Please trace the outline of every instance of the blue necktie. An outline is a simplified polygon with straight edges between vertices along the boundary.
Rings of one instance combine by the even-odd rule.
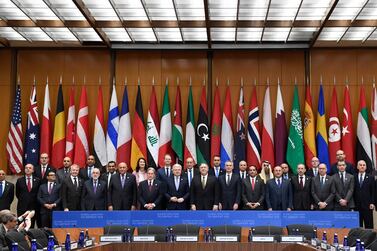
[[[0,185],[0,197],[2,197],[3,191],[3,183],[1,180]]]
[[[280,179],[279,177],[278,179],[278,186],[280,187],[281,186]]]
[[[190,168],[189,173],[189,188],[191,185],[192,175],[192,171]]]

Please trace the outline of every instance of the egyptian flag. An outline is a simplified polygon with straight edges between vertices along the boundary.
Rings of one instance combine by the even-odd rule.
[[[55,167],[59,167],[62,166],[63,160],[65,156],[65,122],[66,124],[64,109],[63,93],[62,89],[62,85],[60,84],[59,86],[57,103],[55,119],[53,139],[51,164]]]

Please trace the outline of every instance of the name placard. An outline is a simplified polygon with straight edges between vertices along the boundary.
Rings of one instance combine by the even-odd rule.
[[[89,247],[94,245],[94,243],[93,239],[89,239],[85,241],[85,247]]]
[[[78,248],[78,243],[76,242],[71,242],[71,250],[79,249]]]
[[[54,251],[62,251],[62,247],[61,246],[57,246],[57,244],[54,248]]]
[[[313,246],[317,246],[317,239],[313,239],[315,238],[311,239],[311,245]]]
[[[144,236],[133,236],[133,241],[136,242],[155,242],[155,236],[146,235]]]
[[[237,242],[238,240],[237,241],[237,236],[227,235],[216,235],[215,237],[215,241],[218,242]]]
[[[327,250],[327,243],[323,242],[321,242],[321,246],[320,244],[321,249]]]
[[[177,235],[176,238],[176,242],[197,242],[198,240],[198,236],[189,236]]]
[[[252,242],[274,242],[274,236],[252,236]]]
[[[123,236],[121,235],[102,235],[104,236],[100,236],[100,242],[122,242],[123,240]]]
[[[281,242],[303,242],[304,240],[303,236],[281,236]]]

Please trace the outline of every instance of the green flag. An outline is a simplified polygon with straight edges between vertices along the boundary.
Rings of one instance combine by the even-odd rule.
[[[172,149],[175,153],[177,159],[176,163],[183,164],[183,137],[182,122],[181,101],[180,89],[178,85],[177,90],[175,105],[175,109],[173,118],[172,139]]]
[[[294,91],[294,96],[292,108],[290,127],[288,140],[287,147],[286,158],[289,166],[294,174],[297,174],[297,165],[305,163],[304,153],[303,136],[303,131],[300,112],[300,106],[299,104],[298,89],[296,85]]]

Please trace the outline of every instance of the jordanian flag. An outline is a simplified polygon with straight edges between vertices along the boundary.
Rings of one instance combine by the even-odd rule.
[[[172,149],[176,155],[177,163],[183,164],[183,138],[182,121],[182,117],[181,100],[180,89],[178,85],[175,103],[175,109],[173,117],[172,139]]]

